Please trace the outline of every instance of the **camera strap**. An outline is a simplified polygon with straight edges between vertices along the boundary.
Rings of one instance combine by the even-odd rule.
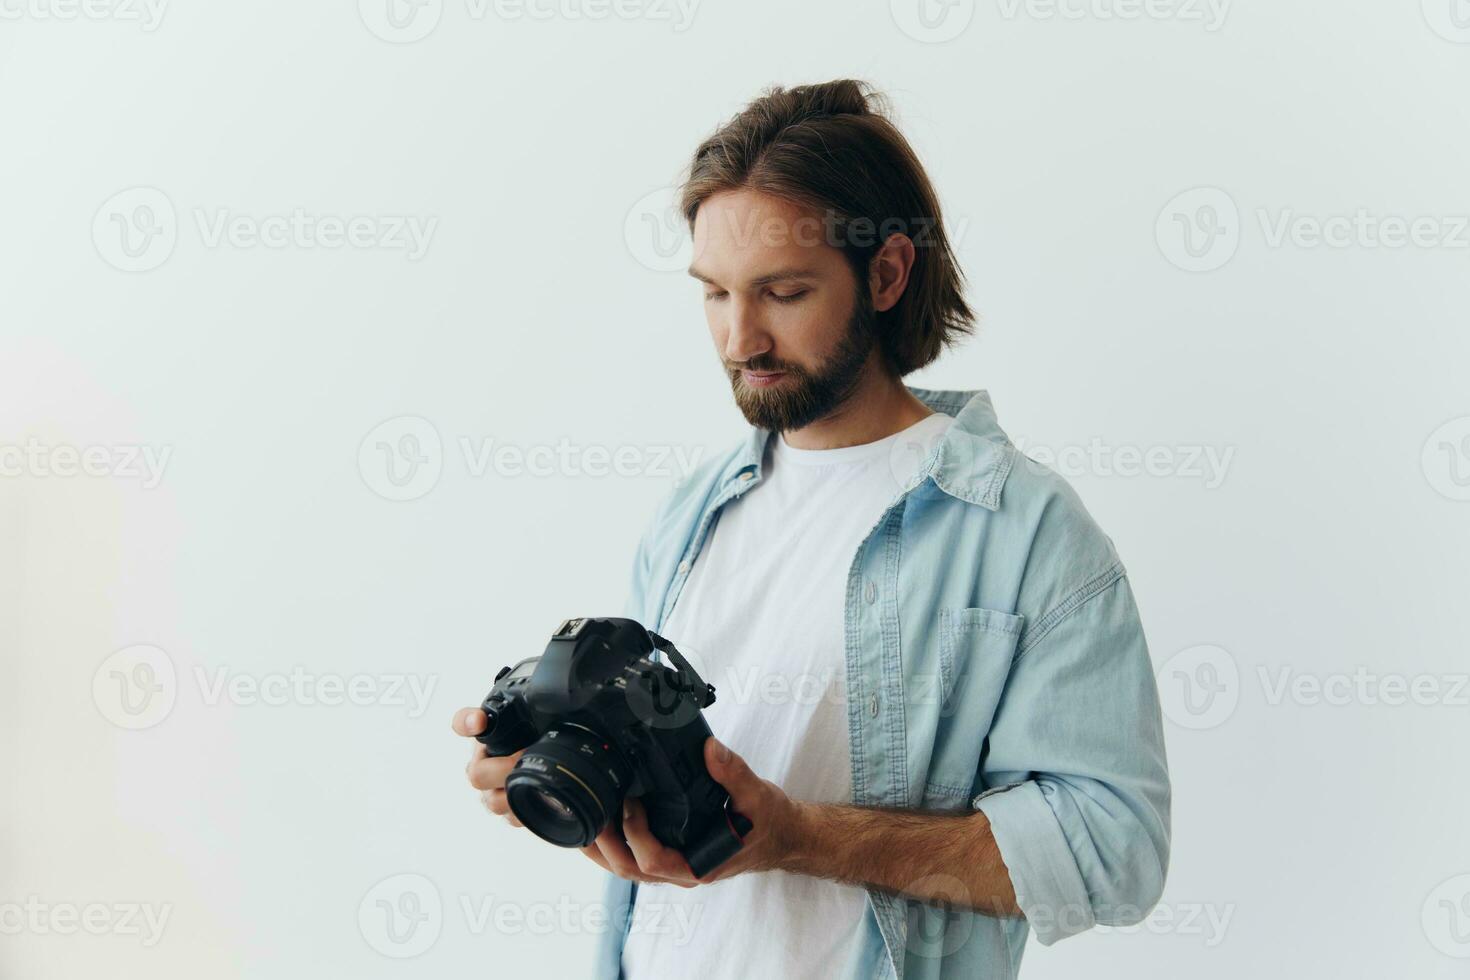
[[[695,697],[702,709],[715,702],[715,689],[713,685],[707,684],[672,642],[651,630],[646,630],[654,647],[668,656],[674,667],[678,689]]]

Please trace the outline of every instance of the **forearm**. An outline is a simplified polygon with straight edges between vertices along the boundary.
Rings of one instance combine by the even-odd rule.
[[[796,803],[793,825],[783,848],[782,870],[872,887],[916,899],[969,907],[994,916],[1020,916],[1012,883],[984,813],[950,813],[823,804]]]

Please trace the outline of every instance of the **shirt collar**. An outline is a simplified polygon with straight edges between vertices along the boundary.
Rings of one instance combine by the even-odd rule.
[[[952,415],[955,419],[904,489],[910,491],[931,478],[938,489],[958,499],[993,510],[998,509],[1001,489],[1012,467],[1013,453],[1008,439],[999,426],[989,394],[983,390],[933,390],[906,386],[910,392],[935,411]],[[721,476],[720,485],[745,482],[753,485],[761,480],[763,454],[772,431],[753,426]]]

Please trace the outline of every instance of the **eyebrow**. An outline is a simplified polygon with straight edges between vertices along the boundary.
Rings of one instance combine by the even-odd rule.
[[[821,271],[810,267],[786,267],[748,281],[747,286],[753,288],[785,280],[819,278]],[[692,266],[688,271],[689,275],[708,284],[716,284],[714,280]]]

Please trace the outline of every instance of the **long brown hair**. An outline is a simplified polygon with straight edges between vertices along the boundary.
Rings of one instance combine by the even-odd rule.
[[[747,188],[779,197],[825,214],[830,243],[842,250],[857,277],[860,298],[866,299],[870,260],[890,234],[902,233],[914,240],[916,256],[904,294],[893,308],[878,315],[879,342],[888,365],[901,377],[934,361],[944,349],[973,332],[975,316],[962,297],[964,281],[944,229],[937,196],[914,150],[889,119],[887,100],[864,81],[841,79],[819,84],[769,88],[697,147],[679,204],[692,232],[700,204],[717,192]]]

